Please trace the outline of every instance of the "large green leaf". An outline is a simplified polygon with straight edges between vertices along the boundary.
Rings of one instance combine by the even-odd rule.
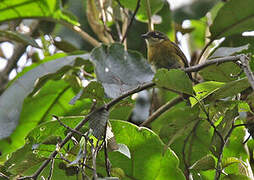
[[[147,15],[146,0],[141,0],[140,5],[139,11],[138,11],[137,15],[138,19],[143,21],[146,20],[147,20]],[[149,0],[151,9],[151,13],[154,14],[156,13],[162,8],[165,1],[166,0]],[[127,0],[129,1],[123,0],[119,0],[122,5],[127,8],[133,11],[136,9],[137,1],[138,0]]]
[[[38,0],[17,0],[13,1],[7,0],[2,0],[0,4],[0,22],[6,21],[14,19],[35,18],[46,18],[57,21],[64,21],[75,25],[79,25],[79,24],[74,17],[74,16],[67,12],[62,9],[61,8],[61,4],[60,0],[42,0],[44,1]]]
[[[123,93],[134,88],[143,83],[151,81],[153,77],[153,73],[148,63],[139,53],[131,51],[125,51],[123,46],[119,44],[113,44],[109,46],[103,45],[100,47],[94,49],[91,54],[91,58],[95,65],[95,69],[97,78],[102,84],[104,86],[105,92],[109,97],[113,98],[117,97]]]
[[[168,149],[170,148],[165,149],[165,146],[157,135],[150,130],[146,128],[141,128],[137,126],[127,122],[116,120],[111,120],[112,127],[117,143],[121,143],[126,145],[130,151],[131,155],[131,160],[118,152],[113,152],[109,153],[109,158],[111,162],[113,167],[121,168],[125,175],[125,179],[156,179],[160,180],[167,179],[185,179],[183,174],[178,167],[179,162],[178,159],[172,150]],[[105,174],[105,169],[101,167],[96,169],[101,173]],[[100,164],[104,162],[104,158],[100,156]]]
[[[211,37],[210,37],[212,40],[231,35],[236,34],[243,33],[241,32],[252,30],[254,29],[254,1],[252,0],[241,0],[243,1],[235,0],[230,0],[229,2],[225,3],[225,4],[219,11],[211,27],[210,26]]]
[[[186,73],[180,70],[176,69],[169,70],[169,71],[165,69],[159,69],[156,73],[153,80],[159,87],[166,88],[170,90],[174,90],[178,92],[182,92],[191,95],[193,94],[192,83],[191,81],[186,74]]]
[[[77,57],[80,57],[86,59],[90,58],[88,54],[83,55],[69,56],[57,59],[53,61],[50,61],[40,65],[33,69],[27,72],[22,76],[12,83],[8,88],[0,97],[0,139],[7,137],[10,135],[17,125],[18,123],[20,112],[22,108],[22,104],[24,99],[28,94],[32,92],[36,79],[47,74],[56,72],[56,71],[65,66],[70,65],[70,66],[74,65]]]

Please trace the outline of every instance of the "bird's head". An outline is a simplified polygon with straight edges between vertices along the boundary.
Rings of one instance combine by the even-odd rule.
[[[166,40],[169,40],[167,36],[164,34],[158,31],[152,31],[148,32],[146,34],[142,34],[142,36],[146,41],[147,44],[153,46],[151,45],[155,45],[162,42]]]

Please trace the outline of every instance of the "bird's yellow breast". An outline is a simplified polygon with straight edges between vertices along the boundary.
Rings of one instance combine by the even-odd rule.
[[[181,57],[178,56],[176,51],[169,40],[165,40],[161,42],[153,45],[149,45],[148,48],[148,61],[153,65],[154,65],[156,69],[160,68],[164,68],[168,69],[184,67],[184,64],[181,58]]]

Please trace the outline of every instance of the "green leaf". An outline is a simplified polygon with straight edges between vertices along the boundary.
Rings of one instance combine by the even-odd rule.
[[[225,138],[232,127],[232,123],[238,114],[237,108],[235,106],[235,108],[227,110],[222,120],[216,128],[219,133],[220,133],[223,138]],[[214,134],[212,138],[211,147],[210,149],[215,156],[218,157],[220,150],[222,142],[220,137],[219,136],[215,131]]]
[[[79,25],[79,24],[76,20],[73,15],[68,14],[64,12],[61,8],[60,0],[46,0],[42,1],[26,0],[18,0],[12,1],[6,0],[2,0],[0,4],[0,22],[2,22],[15,19],[40,18],[47,18],[51,19],[55,21],[64,21],[70,23],[74,25]]]
[[[247,78],[246,77],[238,80],[237,80],[226,83],[210,96],[210,99],[214,100],[232,96],[236,95],[236,94],[241,92],[249,87],[250,87],[250,85]]]
[[[100,47],[94,49],[91,54],[91,58],[95,65],[95,70],[97,77],[98,81],[101,82],[104,87],[106,95],[111,98],[115,98],[123,93],[136,87],[146,82],[151,81],[153,77],[153,73],[150,66],[147,62],[139,53],[132,51],[125,51],[123,46],[120,44],[112,44],[109,46],[103,45]]]
[[[103,101],[104,95],[105,97],[104,90],[103,86],[99,83],[95,81],[90,81],[88,85],[84,88],[80,98],[79,99],[89,98],[95,100],[96,102],[100,102]]]
[[[200,71],[200,75],[206,80],[215,81],[223,82],[227,82],[238,79],[236,78],[238,77],[234,77],[231,75],[238,75],[241,71],[240,67],[234,63],[230,62],[228,63],[224,63],[217,65],[212,65],[205,68]]]
[[[208,155],[204,157],[194,163],[190,168],[192,170],[199,171],[203,171],[215,169],[215,165],[216,163],[214,157],[212,155]]]
[[[80,57],[86,59],[90,58],[88,54],[83,54],[85,55],[68,56],[44,63],[29,71],[19,78],[14,82],[8,88],[0,97],[0,139],[7,137],[10,135],[17,125],[18,123],[20,112],[22,108],[22,104],[25,97],[33,90],[36,79],[47,74],[56,72],[56,71],[65,66],[70,65],[70,66],[74,65],[77,57]]]
[[[3,37],[9,39],[7,40],[11,40],[23,43],[23,44],[30,45],[37,48],[41,48],[40,47],[33,38],[24,34],[18,33],[19,32],[8,31],[4,31],[0,30],[0,37]]]
[[[219,47],[237,47],[242,46],[248,44],[249,44],[249,45],[248,49],[243,52],[245,53],[254,52],[254,37],[252,36],[242,36],[242,34],[234,34],[236,35],[227,36],[225,40],[221,43]]]
[[[161,17],[161,23],[157,24],[153,24],[155,25],[155,29],[165,33],[168,34],[171,30],[172,32],[172,19],[171,14],[170,7],[168,2],[165,2],[163,8],[155,15],[157,15]]]
[[[253,30],[254,26],[254,1],[252,0],[244,0],[240,2],[237,0],[230,0],[229,2],[225,3],[225,4],[219,11],[211,27],[210,28],[211,36],[211,40],[219,39],[219,38],[235,34],[238,34],[246,31]]]
[[[185,179],[183,173],[178,167],[179,161],[177,157],[173,151],[168,148],[166,150],[164,145],[157,135],[150,130],[146,128],[141,128],[137,126],[127,122],[116,120],[111,120],[112,128],[117,142],[121,143],[126,145],[130,151],[131,155],[131,159],[130,159],[118,152],[109,152],[109,158],[112,164],[112,168],[117,167],[122,169],[127,177],[135,177],[135,179],[156,179],[165,180],[169,178],[183,180]],[[98,172],[105,174],[105,167],[97,167]],[[103,151],[99,156],[99,162],[104,162]]]
[[[193,88],[195,92],[196,96],[194,97],[196,98],[190,97],[190,102],[192,107],[198,103],[198,101],[200,101],[204,99],[224,85],[224,83],[220,82],[212,81],[208,81],[206,82],[200,83],[194,86]]]
[[[165,69],[159,69],[156,73],[153,80],[156,84],[157,85],[160,87],[166,88],[177,91],[178,92],[182,92],[191,95],[193,94],[192,83],[191,81],[186,74],[186,73],[180,70],[176,69],[169,70],[169,71]]]
[[[142,21],[148,20],[147,19],[147,17],[146,0],[141,0],[140,5],[140,7],[137,14],[137,18]],[[151,11],[152,15],[156,13],[162,8],[165,1],[166,0],[149,0],[150,4]],[[124,7],[129,9],[133,11],[136,9],[137,4],[137,0],[127,0],[129,1],[123,0],[119,0],[120,2]]]
[[[69,116],[82,115],[87,114],[92,104],[91,100],[87,99],[80,101],[76,102],[76,104],[72,105],[68,104],[71,99],[75,94],[72,90],[69,84],[62,80],[60,81],[48,81],[38,93],[34,96],[27,97],[24,101],[22,110],[19,117],[19,124],[15,130],[10,137],[10,142],[6,139],[0,140],[1,148],[1,152],[5,155],[10,152],[24,145],[24,139],[30,130],[36,127],[40,123],[51,120],[53,114],[60,116],[66,116],[71,115]]]
[[[199,19],[204,16],[205,16],[208,11],[219,1],[215,0],[194,0],[196,1],[191,1],[191,3],[187,4],[186,3],[183,5],[179,7],[173,11],[173,17],[176,22],[180,23],[185,20],[188,19]]]
[[[228,158],[224,158],[222,161],[222,167],[223,169],[226,168],[226,167],[232,165],[230,164],[238,163],[242,163],[241,160],[237,159],[239,158],[233,157],[226,157]]]
[[[248,50],[249,46],[249,44],[244,45],[239,47],[220,47],[213,52],[213,54],[208,58],[210,59],[214,58],[227,56],[234,55],[238,53],[240,53],[245,50],[245,51]]]

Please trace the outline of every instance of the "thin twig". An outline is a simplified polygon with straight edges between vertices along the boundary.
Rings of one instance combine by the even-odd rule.
[[[152,122],[157,118],[163,113],[171,108],[182,101],[183,101],[183,98],[181,96],[177,96],[177,97],[168,102],[164,105],[162,106],[158,109],[149,117],[148,118],[148,119],[141,124],[139,125],[142,126],[146,126]]]
[[[108,110],[111,108],[121,100],[122,100],[131,95],[137,93],[141,91],[152,87],[155,86],[155,83],[151,82],[149,83],[147,83],[143,85],[139,86],[136,88],[125,93],[117,98],[112,100],[112,101],[105,105],[105,109]]]
[[[106,172],[108,177],[110,177],[110,162],[108,157],[107,146],[107,138],[106,140],[107,136],[107,125],[108,127],[107,123],[106,123],[104,135],[104,150],[105,162]]]
[[[99,42],[87,33],[81,29],[81,28],[77,26],[73,26],[69,24],[67,25],[65,25],[77,33],[86,41],[95,47],[98,47],[102,44]]]
[[[78,131],[74,129],[73,129],[70,127],[66,125],[61,121],[60,122],[60,118],[58,116],[52,115],[59,123],[60,125],[64,126],[64,127],[72,132],[77,134],[81,136],[85,136],[85,135]]]
[[[153,31],[154,29],[152,20],[151,16],[152,17],[151,9],[150,4],[150,0],[146,0],[145,3],[146,1],[146,7],[148,19],[148,29],[149,31]]]
[[[53,160],[52,158],[51,163],[48,179],[47,177],[47,180],[51,180],[53,174],[54,164],[54,158]]]
[[[127,36],[129,30],[132,25],[136,15],[140,7],[140,1],[142,0],[138,0],[137,3],[136,7],[130,21],[128,25],[124,35],[123,36],[122,41],[121,39],[121,43],[123,43]]]
[[[235,127],[234,125],[234,121],[233,120],[232,125],[229,131],[226,135],[225,138],[224,143],[221,144],[220,151],[217,162],[216,169],[215,180],[219,180],[220,178],[220,176],[222,172],[221,165],[223,150],[227,142]]]
[[[254,90],[254,77],[249,65],[249,59],[246,55],[242,55],[240,58],[241,63],[241,67],[244,71],[253,90]]]

